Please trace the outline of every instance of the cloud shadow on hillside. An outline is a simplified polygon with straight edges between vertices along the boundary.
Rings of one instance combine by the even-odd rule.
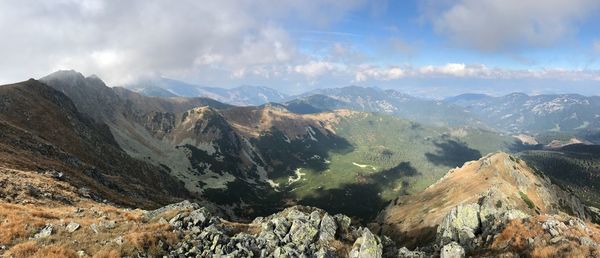
[[[400,195],[406,194],[406,190],[409,186],[409,178],[422,174],[408,162],[402,162],[395,167],[372,174],[356,173],[356,183],[344,184],[340,188],[330,189],[317,189],[313,196],[307,197],[299,201],[300,204],[318,207],[323,209],[333,214],[342,213],[364,222],[371,221],[388,202],[382,198],[380,194],[386,189],[392,188],[395,183],[402,184]],[[400,183],[397,181],[403,179]]]
[[[438,149],[435,153],[426,153],[425,155],[427,159],[435,165],[439,165],[451,167],[455,167],[463,165],[465,162],[481,158],[481,153],[477,150],[470,148],[464,143],[458,141],[452,140],[444,140],[446,141],[434,143]]]

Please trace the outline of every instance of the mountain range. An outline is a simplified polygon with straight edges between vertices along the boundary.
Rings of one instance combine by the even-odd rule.
[[[126,85],[125,87],[146,96],[159,97],[207,97],[222,102],[234,105],[246,106],[259,105],[271,102],[281,102],[288,98],[288,95],[267,87],[245,85],[229,89],[214,87],[200,86],[166,78],[157,78],[155,79],[149,79],[141,80],[131,84]]]
[[[494,150],[508,150],[515,141],[512,137],[473,127],[452,128],[423,125],[389,115],[342,109],[331,109],[317,113],[300,113],[290,111],[286,105],[272,104],[242,107],[232,106],[204,98],[166,98],[146,97],[122,88],[111,88],[95,77],[86,77],[76,72],[64,71],[49,75],[40,80],[71,98],[80,111],[109,127],[117,143],[132,157],[171,171],[173,177],[185,183],[185,188],[197,197],[216,203],[230,216],[266,215],[287,203],[318,205],[336,198],[337,204],[328,208],[334,212],[342,212],[363,219],[371,219],[385,203],[395,196],[419,191],[442,176],[449,169]],[[369,204],[359,208],[351,201],[356,197],[365,199]],[[409,152],[401,146],[414,146]]]
[[[476,114],[484,121],[495,128],[497,128],[512,132],[528,132],[533,133],[537,132],[554,131],[559,132],[563,131],[570,132],[580,130],[597,129],[600,124],[600,96],[595,96],[589,97],[573,94],[549,95],[542,95],[530,96],[520,93],[514,93],[500,97],[493,97],[485,95],[474,95],[470,94],[447,98],[446,102],[458,105]]]
[[[482,94],[464,94],[437,100],[414,97],[395,90],[353,86],[338,88],[312,90],[298,95],[287,95],[266,87],[245,86],[229,89],[206,87],[189,84],[174,80],[162,78],[158,80],[141,81],[127,87],[143,95],[152,96],[173,97],[177,96],[194,97],[204,96],[233,105],[260,105],[272,102],[284,104],[291,112],[304,113],[315,113],[337,109],[349,109],[357,111],[384,113],[425,124],[437,126],[471,126],[513,133],[524,133],[535,134],[547,132],[597,131],[600,114],[600,97],[571,94],[539,95],[530,96],[522,93],[514,93],[498,97]]]
[[[512,254],[540,257],[551,251],[570,256],[580,254],[598,255],[598,216],[598,147],[594,144],[596,98],[573,95],[535,96],[513,94],[502,97],[463,95],[443,100],[429,100],[377,88],[350,87],[320,90],[290,97],[265,89],[265,97],[254,98],[255,89],[209,90],[228,100],[205,97],[191,85],[165,80],[160,89],[180,94],[153,94],[141,88],[107,86],[100,78],[71,71],[60,71],[38,79],[0,86],[0,219],[0,242],[0,254],[11,257],[44,256],[53,251],[59,258],[82,254],[131,255],[211,256],[215,255],[282,256],[416,257],[458,255],[492,256]],[[532,122],[518,123],[495,119],[505,112],[524,116]],[[542,126],[560,119],[559,130]],[[575,111],[582,120],[564,120]],[[570,126],[587,120],[586,128]]]

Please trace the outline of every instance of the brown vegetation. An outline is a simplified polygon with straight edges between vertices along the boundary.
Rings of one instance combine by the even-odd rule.
[[[542,224],[549,219],[566,222],[574,218],[564,215],[559,215],[549,216],[541,215],[529,219],[515,220],[510,222],[494,240],[489,249],[484,255],[501,256],[504,254],[519,254],[528,257],[540,258],[553,257],[600,257],[600,249],[583,244],[580,239],[583,237],[591,239],[597,243],[600,242],[600,226],[593,224],[586,224],[587,228],[582,228],[578,226],[570,226],[562,230],[558,240],[552,236],[542,228]],[[553,238],[556,242],[551,242]]]
[[[76,189],[64,182],[58,181],[39,173],[1,168],[0,181],[6,187],[0,189],[0,245],[5,245],[9,248],[5,253],[0,249],[0,257],[76,257],[77,252],[82,251],[94,257],[120,257],[124,255],[134,255],[138,252],[153,254],[162,254],[158,247],[160,241],[167,244],[174,244],[177,238],[168,224],[161,224],[158,219],[147,222],[143,220],[143,212],[139,210],[129,210],[105,204],[101,204],[80,197],[75,193]],[[52,234],[48,237],[31,240],[44,226],[49,224],[53,225]],[[49,198],[39,198],[38,193],[42,196],[68,196],[73,202],[69,204]],[[81,225],[75,232],[68,232],[65,226],[71,222]],[[26,185],[33,185],[40,191],[33,194],[29,191],[24,190]],[[177,214],[173,213],[166,213],[161,216],[167,219]],[[8,190],[13,191],[12,195],[8,195]]]

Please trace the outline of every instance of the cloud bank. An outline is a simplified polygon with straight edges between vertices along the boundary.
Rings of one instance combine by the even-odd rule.
[[[371,8],[393,14],[399,10],[380,10],[388,5],[365,0],[307,0],[303,1],[287,0],[272,1],[266,0],[185,0],[173,1],[151,0],[66,0],[46,1],[26,0],[22,1],[0,1],[0,83],[7,83],[45,75],[59,69],[75,69],[87,74],[96,74],[112,85],[121,85],[143,77],[159,75],[212,86],[235,86],[241,84],[260,84],[286,91],[300,91],[306,88],[343,86],[350,84],[393,87],[393,83],[407,80],[455,78],[492,80],[547,79],[566,81],[600,81],[599,71],[593,69],[551,68],[519,69],[486,65],[484,60],[475,63],[462,60],[437,60],[435,65],[411,64],[410,60],[427,51],[411,44],[420,40],[405,40],[400,33],[390,33],[387,38],[375,38],[368,46],[360,45],[361,35],[353,33],[329,31],[335,24],[351,21],[353,25],[362,25],[356,19],[356,11]],[[462,48],[484,52],[509,52],[515,50],[550,46],[577,32],[577,25],[600,9],[600,2],[593,0],[548,0],[543,2],[531,0],[446,0],[442,1],[419,1],[421,15],[437,35]],[[319,51],[308,50],[294,32],[299,28],[315,37],[328,37]],[[401,53],[397,59],[386,58],[389,52]],[[600,45],[597,41],[591,48],[600,53]],[[345,38],[350,40],[330,43],[331,39]]]

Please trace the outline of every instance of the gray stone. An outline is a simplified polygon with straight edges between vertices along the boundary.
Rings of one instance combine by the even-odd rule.
[[[162,225],[169,224],[169,222],[163,217],[161,217],[158,222],[160,224],[164,224]]]
[[[168,211],[175,210],[195,210],[200,208],[200,207],[197,203],[193,203],[187,200],[185,200],[181,202],[168,205],[155,210],[146,212],[145,217],[149,219],[151,219],[158,215],[159,215]]]
[[[284,218],[278,217],[279,218],[275,218],[272,220],[271,221],[275,226],[273,230],[274,234],[282,238],[286,235],[290,229],[291,223]]]
[[[549,241],[553,244],[556,244],[566,239],[562,238],[564,237],[558,236],[553,238]]]
[[[102,228],[109,229],[114,229],[116,226],[116,221],[104,221],[100,223],[100,225]]]
[[[112,243],[113,242],[120,246],[124,244],[124,240],[123,236],[120,236],[114,239],[113,239]]]
[[[202,209],[198,209],[191,212],[190,213],[188,216],[193,224],[193,225],[197,225],[199,226],[204,225],[204,224],[210,216],[210,215],[206,209],[204,208],[200,208]]]
[[[327,214],[325,214],[321,220],[319,232],[319,241],[325,241],[325,242],[333,240],[335,237],[337,226],[333,218]]]
[[[364,228],[361,236],[355,242],[349,254],[349,258],[377,258],[382,257],[383,251],[382,245],[378,239],[369,231],[371,230]]]
[[[183,218],[183,214],[182,213],[178,213],[178,214],[174,216],[174,217],[169,220],[169,224],[173,225],[177,222],[181,220]]]
[[[416,251],[411,251],[407,248],[405,247],[401,247],[403,248],[398,249],[398,253],[397,257],[400,258],[422,258],[426,257],[426,254],[424,252]]]
[[[479,208],[479,204],[468,204],[464,205],[460,205],[454,208],[444,217],[437,229],[436,241],[441,245],[444,245],[455,240],[461,244],[469,244],[475,236],[475,233],[480,229]]]
[[[55,227],[51,224],[47,224],[36,234],[34,236],[35,239],[44,238],[48,237],[53,233],[53,229]]]
[[[319,231],[317,228],[310,223],[304,222],[297,219],[292,222],[289,233],[293,242],[299,244],[308,244],[314,241]]]
[[[99,233],[98,228],[99,227],[95,224],[91,224],[90,227],[94,233],[98,234]]]
[[[465,257],[465,252],[462,246],[455,242],[451,242],[443,247],[440,252],[440,258],[461,258]]]
[[[579,240],[580,244],[584,246],[590,246],[588,247],[598,248],[598,244],[593,240],[588,237],[580,237]]]
[[[66,227],[66,230],[70,233],[72,233],[80,228],[80,224],[74,222],[70,222]]]
[[[312,212],[309,217],[310,222],[316,227],[320,227],[319,226],[321,220],[321,216],[320,212],[315,210],[315,211]]]

